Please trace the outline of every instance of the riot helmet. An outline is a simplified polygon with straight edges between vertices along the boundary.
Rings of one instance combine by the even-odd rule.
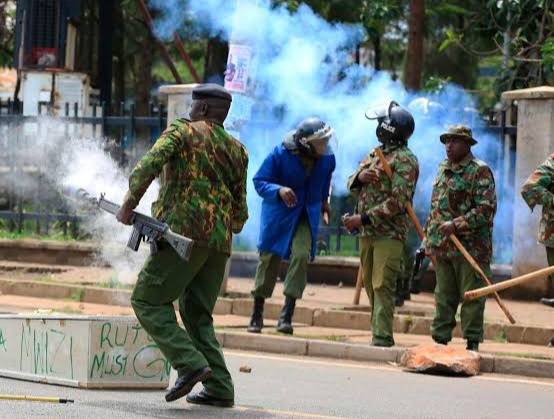
[[[316,117],[312,117],[305,119],[297,126],[296,130],[289,134],[291,136],[295,146],[299,153],[306,156],[316,158],[333,153],[330,141],[333,137],[333,130],[327,123]]]
[[[372,108],[366,111],[365,116],[371,120],[377,120],[378,124],[376,130],[376,134],[379,141],[384,144],[406,144],[413,132],[415,127],[414,119],[410,112],[403,108],[396,101],[392,101],[386,106],[380,106]]]

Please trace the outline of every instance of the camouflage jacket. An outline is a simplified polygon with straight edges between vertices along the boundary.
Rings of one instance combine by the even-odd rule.
[[[163,133],[146,155],[137,164],[129,177],[129,189],[126,198],[134,208],[154,178],[159,176],[160,186],[158,198],[152,205],[152,215],[168,223],[172,231],[194,239],[197,246],[209,247],[230,254],[232,233],[240,232],[248,217],[246,198],[246,180],[248,157],[246,150],[242,144],[230,135],[220,126],[212,122],[200,121],[193,122],[183,119],[177,119]]]
[[[537,167],[537,168],[523,185],[521,193],[523,198],[532,210],[537,205],[542,205],[542,216],[538,235],[539,241],[549,247],[554,247],[554,153],[552,153],[544,163]]]
[[[405,241],[410,223],[405,207],[412,200],[419,173],[419,168],[416,156],[405,146],[382,146],[382,150],[393,172],[392,182],[384,171],[376,153],[372,151],[360,164],[356,172],[349,177],[348,184],[349,190],[357,196],[356,212],[362,215],[365,222],[361,229],[360,235],[371,237],[383,237]],[[358,176],[363,169],[375,169],[379,171],[379,182],[363,184],[358,180]]]
[[[455,234],[473,257],[480,263],[489,263],[492,255],[492,238],[493,220],[496,210],[496,198],[494,177],[489,167],[470,153],[459,164],[451,164],[447,159],[440,164],[437,176],[434,182],[429,215],[425,227],[425,247],[438,257],[452,258],[463,257],[448,238],[441,234],[438,228],[443,222],[453,221],[456,227]]]

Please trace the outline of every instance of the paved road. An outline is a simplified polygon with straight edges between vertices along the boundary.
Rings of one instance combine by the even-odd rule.
[[[168,404],[163,399],[163,391],[111,391],[81,390],[0,378],[0,393],[66,397],[75,399],[75,405],[64,405],[29,402],[0,401],[0,418],[103,418],[107,419],[168,418],[353,418],[401,419],[406,418],[445,419],[468,418],[537,419],[554,417],[554,381],[529,380],[488,375],[472,378],[439,377],[405,373],[394,367],[293,357],[275,356],[253,353],[227,351],[226,355],[236,383],[237,405],[234,409],[220,409],[189,405],[184,400]],[[240,365],[250,365],[253,373],[247,374],[238,372]]]

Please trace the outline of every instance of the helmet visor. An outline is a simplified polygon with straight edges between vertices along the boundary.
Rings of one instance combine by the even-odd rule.
[[[372,120],[376,120],[382,118],[389,117],[390,109],[394,106],[399,106],[395,101],[389,101],[391,102],[382,103],[369,108],[365,113],[366,118]]]
[[[329,136],[311,139],[309,142],[314,152],[319,156],[331,155],[335,153],[337,148],[337,138],[332,131]]]

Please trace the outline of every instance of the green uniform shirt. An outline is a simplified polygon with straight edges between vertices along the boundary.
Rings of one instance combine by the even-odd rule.
[[[492,253],[492,238],[493,220],[496,210],[496,199],[494,178],[491,170],[484,162],[477,159],[470,152],[459,164],[453,164],[446,160],[440,164],[438,173],[433,185],[430,212],[425,227],[425,246],[439,257],[462,257],[450,240],[439,232],[438,228],[443,222],[450,221],[454,222],[456,229],[455,233],[471,255],[481,263],[489,263]]]
[[[417,158],[405,145],[400,146],[382,146],[381,148],[393,172],[392,182],[384,171],[377,154],[373,150],[360,164],[359,169],[348,179],[348,187],[350,191],[357,195],[358,199],[356,209],[359,214],[366,215],[365,219],[369,222],[362,227],[361,236],[380,238],[387,238],[405,241],[410,223],[406,210],[406,204],[412,200],[419,173],[419,168]],[[379,182],[362,184],[358,179],[359,173],[365,169],[376,169],[379,173]]]
[[[225,131],[223,127],[215,123],[207,121],[199,121],[191,122],[185,119],[177,119],[163,133],[146,155],[137,164],[129,177],[129,190],[126,198],[134,208],[155,177],[159,176],[160,184],[158,199],[152,205],[152,216],[168,223],[172,231],[194,239],[196,245],[207,247],[227,253],[231,251],[231,232],[236,233],[240,232],[248,217],[246,198],[246,180],[248,157],[246,150],[242,144]]]
[[[537,167],[525,183],[522,188],[521,194],[532,211],[536,205],[542,205],[542,216],[538,235],[539,241],[549,247],[554,247],[554,153],[552,153],[544,163]]]

